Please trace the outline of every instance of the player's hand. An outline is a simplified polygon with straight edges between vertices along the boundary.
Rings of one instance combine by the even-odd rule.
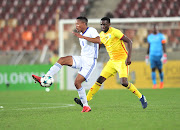
[[[146,55],[145,58],[145,62],[148,66],[149,62],[149,55]]]
[[[80,34],[75,32],[71,32],[77,37],[80,38],[85,38]]]
[[[131,60],[132,59],[128,58],[126,60],[126,64],[125,62],[126,66],[131,64]]]
[[[162,59],[161,57],[161,62],[164,64],[168,63],[167,62],[167,55],[168,54],[164,53]]]

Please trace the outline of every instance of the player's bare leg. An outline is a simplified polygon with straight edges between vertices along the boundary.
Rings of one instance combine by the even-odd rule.
[[[121,83],[125,88],[126,86],[128,90],[129,90],[137,96],[140,100],[143,108],[145,109],[147,106],[147,102],[145,96],[141,94],[133,84],[129,82],[128,81],[126,77],[122,77],[124,78],[120,78]]]
[[[65,56],[67,57],[63,57],[59,58],[59,59],[50,69],[47,73],[47,75],[51,75],[52,76],[58,72],[62,67],[63,65],[72,66],[73,62],[73,60],[72,56]]]

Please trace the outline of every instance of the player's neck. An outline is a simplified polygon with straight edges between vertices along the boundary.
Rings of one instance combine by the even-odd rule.
[[[88,28],[87,25],[84,29],[83,28],[81,32],[84,33],[87,29]]]
[[[104,33],[107,33],[109,31],[109,27],[107,30],[104,30]]]
[[[152,33],[155,35],[158,34],[158,31]]]

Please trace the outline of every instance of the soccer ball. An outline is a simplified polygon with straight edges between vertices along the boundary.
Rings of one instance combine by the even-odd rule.
[[[49,87],[53,84],[54,80],[52,76],[48,75],[45,75],[41,77],[41,85],[44,87]]]

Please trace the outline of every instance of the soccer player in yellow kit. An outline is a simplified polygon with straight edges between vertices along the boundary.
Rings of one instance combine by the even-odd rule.
[[[128,82],[128,77],[129,67],[128,67],[131,63],[132,42],[132,41],[119,30],[110,26],[110,19],[107,17],[103,17],[101,20],[101,28],[102,30],[100,34],[101,44],[102,42],[105,46],[108,53],[110,57],[110,59],[105,66],[102,71],[99,78],[98,77],[97,81],[92,87],[89,91],[87,95],[87,101],[90,101],[95,93],[99,90],[103,82],[110,77],[114,75],[118,72],[120,79],[121,84],[137,96],[140,100],[143,108],[146,108],[147,106],[147,102],[145,96],[140,93],[137,89],[132,83]],[[82,106],[81,101],[77,98],[75,98],[74,101]],[[128,43],[127,44],[128,52],[126,49],[124,42]]]

